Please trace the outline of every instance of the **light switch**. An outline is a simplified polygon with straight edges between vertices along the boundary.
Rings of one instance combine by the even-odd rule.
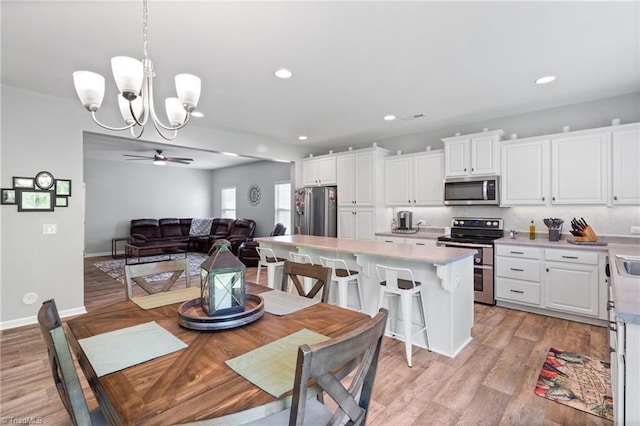
[[[57,225],[55,224],[43,224],[43,234],[46,235],[52,235],[57,233]]]

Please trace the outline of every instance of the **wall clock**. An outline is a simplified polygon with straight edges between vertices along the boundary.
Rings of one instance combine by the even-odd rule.
[[[35,183],[38,188],[44,190],[48,190],[54,186],[54,180],[53,175],[49,172],[45,171],[41,171],[36,175],[35,179]]]
[[[251,205],[255,206],[259,204],[261,196],[260,188],[257,184],[253,184],[249,187],[247,196],[249,201]]]

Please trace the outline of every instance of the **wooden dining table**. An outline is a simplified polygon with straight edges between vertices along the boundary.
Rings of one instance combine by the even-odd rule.
[[[195,331],[181,327],[178,323],[178,308],[181,302],[146,310],[129,300],[82,315],[67,322],[70,344],[105,416],[111,424],[134,425],[165,425],[190,423],[208,420],[209,424],[237,424],[240,419],[248,419],[258,414],[285,408],[289,405],[291,392],[278,399],[248,381],[226,365],[225,361],[258,348],[303,329],[307,329],[333,338],[353,330],[370,320],[370,316],[324,303],[320,303],[286,315],[278,316],[267,312],[257,321],[237,328],[217,331]],[[85,338],[149,322],[154,321],[188,345],[187,348],[108,374],[98,377],[78,341]],[[272,289],[253,284],[247,284],[247,293],[259,294]],[[263,407],[270,407],[266,412]]]

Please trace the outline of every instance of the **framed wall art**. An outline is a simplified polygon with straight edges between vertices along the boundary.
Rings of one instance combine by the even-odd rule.
[[[55,200],[55,207],[68,207],[68,197],[63,196],[61,197],[56,197]]]
[[[54,191],[31,190],[27,189],[16,189],[16,199],[18,207],[18,212],[54,211],[54,199],[55,195]]]
[[[30,177],[13,177],[13,188],[15,189],[20,188],[33,189],[35,188],[34,183],[34,178]]]
[[[65,179],[56,179],[55,184],[55,190],[56,196],[71,196],[71,180]]]
[[[16,203],[16,190],[12,188],[2,188],[1,190],[0,188],[1,193],[0,198],[0,204],[15,205]]]

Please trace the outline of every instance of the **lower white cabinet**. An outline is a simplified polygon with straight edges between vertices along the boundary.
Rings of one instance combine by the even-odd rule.
[[[374,226],[374,208],[340,208],[338,211],[338,238],[347,238],[361,240],[374,240],[375,233]]]
[[[375,238],[378,241],[392,243],[402,243],[411,244],[419,246],[436,247],[438,241],[434,239],[409,237],[405,238],[403,237],[389,236],[382,236],[380,235]]]
[[[550,313],[557,312],[595,319],[603,319],[606,312],[606,281],[600,276],[604,268],[605,254],[592,251],[560,249],[550,249],[527,246],[504,245],[496,244],[495,270],[496,300],[518,305],[534,307]]]
[[[599,307],[599,279],[598,254],[593,252],[584,252],[577,250],[563,250],[545,249],[545,308],[550,309],[590,316],[598,317],[600,312]]]

